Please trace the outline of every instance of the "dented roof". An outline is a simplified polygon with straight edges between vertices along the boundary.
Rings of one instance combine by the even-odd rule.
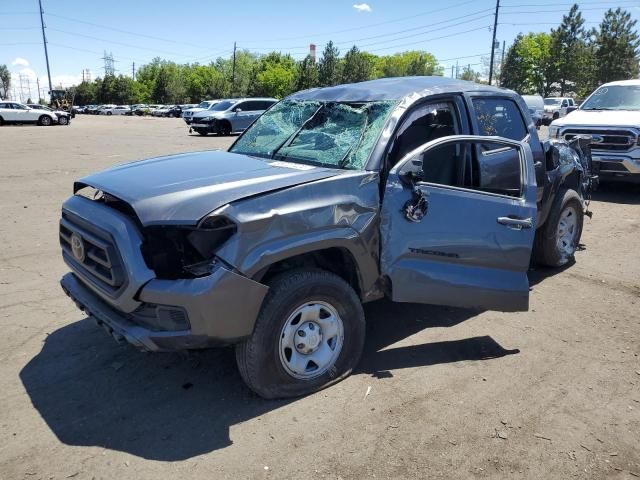
[[[293,100],[310,100],[348,102],[392,100],[400,100],[413,95],[424,96],[442,93],[479,91],[500,93],[511,92],[505,89],[486,85],[439,76],[416,76],[414,77],[397,77],[380,79],[356,83],[306,90],[293,94],[287,98]]]

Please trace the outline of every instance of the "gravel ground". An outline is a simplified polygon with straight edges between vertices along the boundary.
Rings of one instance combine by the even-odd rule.
[[[603,187],[592,202],[593,220],[587,221],[576,263],[561,271],[532,270],[529,276],[532,287],[530,312],[506,314],[378,301],[366,307],[368,330],[366,352],[356,372],[345,381],[315,395],[291,401],[264,401],[252,395],[239,379],[231,349],[196,352],[189,355],[142,354],[125,345],[117,345],[70,303],[57,284],[66,269],[60,257],[57,232],[60,204],[70,194],[74,178],[125,161],[170,153],[228,147],[232,138],[189,136],[181,119],[80,117],[69,127],[0,127],[0,244],[0,464],[0,479],[329,478],[433,478],[630,479],[640,477],[640,187]]]

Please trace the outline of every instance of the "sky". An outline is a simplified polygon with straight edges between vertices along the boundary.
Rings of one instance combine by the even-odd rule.
[[[471,64],[475,70],[483,70],[483,59],[489,56],[494,18],[495,0],[329,0],[244,0],[240,2],[209,0],[42,0],[53,86],[69,86],[80,82],[87,68],[93,78],[104,74],[104,52],[113,53],[117,73],[131,75],[134,61],[137,68],[157,56],[181,63],[207,63],[219,56],[231,56],[234,40],[239,48],[261,53],[277,50],[301,60],[307,54],[310,43],[316,43],[319,55],[327,41],[333,40],[344,54],[354,43],[361,49],[380,55],[419,49],[434,54],[449,76],[457,62],[462,67]],[[37,97],[36,78],[42,91],[48,90],[45,59],[37,0],[0,0],[0,63],[9,66],[17,97],[21,93],[19,75],[23,75],[22,93],[27,91],[27,77],[32,97]],[[508,46],[519,32],[548,31],[557,25],[573,3],[567,0],[501,0],[497,38]],[[588,27],[597,27],[607,9],[620,6],[628,10],[636,20],[640,20],[640,0],[585,0],[579,3]]]

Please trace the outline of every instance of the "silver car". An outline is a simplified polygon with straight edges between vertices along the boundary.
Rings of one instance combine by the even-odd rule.
[[[209,133],[216,133],[220,135],[228,135],[234,132],[241,132],[248,128],[249,126],[278,100],[274,98],[242,98],[240,99],[229,99],[223,100],[208,110],[197,113],[193,116],[191,128],[201,135],[206,135]]]

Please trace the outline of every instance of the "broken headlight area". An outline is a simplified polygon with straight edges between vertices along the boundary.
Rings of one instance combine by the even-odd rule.
[[[209,275],[215,265],[215,253],[236,231],[236,224],[223,217],[208,217],[197,227],[173,226],[154,226],[146,227],[143,232],[145,240],[142,246],[142,255],[148,267],[154,271],[158,279],[168,279],[195,278]]]

